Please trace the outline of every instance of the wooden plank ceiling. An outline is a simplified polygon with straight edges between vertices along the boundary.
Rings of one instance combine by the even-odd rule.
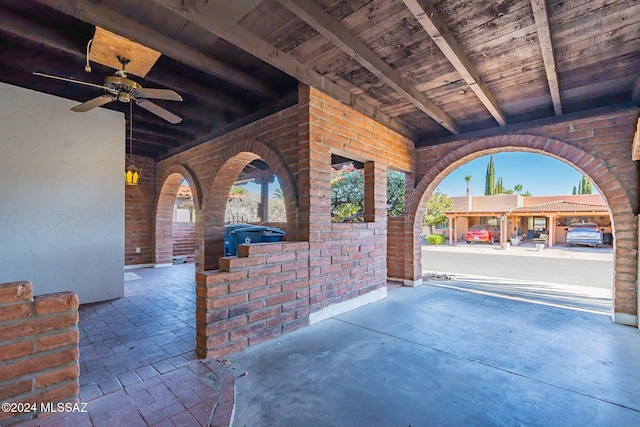
[[[162,53],[145,78],[130,77],[145,88],[171,89],[182,95],[184,102],[152,100],[184,119],[174,126],[144,109],[134,108],[134,153],[159,160],[295,103],[298,81],[314,86],[424,145],[478,131],[489,131],[536,120],[557,118],[602,107],[637,107],[640,101],[640,0],[314,0],[188,0],[0,0],[0,81],[83,102],[104,94],[101,89],[32,75],[34,71],[100,84],[116,70],[94,63],[90,74],[84,71],[87,45],[97,25]],[[129,105],[115,101],[101,107],[127,112]]]

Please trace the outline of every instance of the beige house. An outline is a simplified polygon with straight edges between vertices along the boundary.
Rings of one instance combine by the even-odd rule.
[[[571,223],[580,222],[589,222],[598,224],[602,228],[605,243],[612,244],[611,220],[606,202],[600,194],[525,197],[515,194],[501,194],[489,196],[469,196],[451,197],[454,203],[452,211],[445,213],[449,219],[448,224],[441,226],[439,231],[448,236],[450,245],[464,240],[465,234],[470,227],[477,224],[491,224],[501,229],[501,242],[506,242],[511,237],[519,237],[527,242],[538,238],[542,235],[548,235],[548,247],[565,242],[566,230]]]

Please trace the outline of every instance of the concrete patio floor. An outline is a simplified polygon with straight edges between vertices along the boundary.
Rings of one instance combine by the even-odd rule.
[[[234,426],[513,426],[585,426],[640,425],[640,331],[635,328],[613,324],[607,316],[540,305],[427,285],[415,288],[401,287],[390,292],[386,299],[247,349],[227,357],[237,372],[248,372],[236,380],[236,406]]]

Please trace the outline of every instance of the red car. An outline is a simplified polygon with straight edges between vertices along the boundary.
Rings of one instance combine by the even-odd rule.
[[[470,227],[466,234],[465,239],[468,244],[473,241],[482,242],[486,242],[490,243],[500,241],[500,234],[499,230],[495,227],[491,225],[487,224],[478,224]]]

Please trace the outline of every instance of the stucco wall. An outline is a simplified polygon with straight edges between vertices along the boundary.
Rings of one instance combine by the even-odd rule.
[[[0,282],[31,281],[35,295],[65,291],[76,291],[82,304],[123,296],[124,194],[123,174],[125,125],[122,114],[102,109],[81,114],[68,111],[76,102],[0,83]]]

